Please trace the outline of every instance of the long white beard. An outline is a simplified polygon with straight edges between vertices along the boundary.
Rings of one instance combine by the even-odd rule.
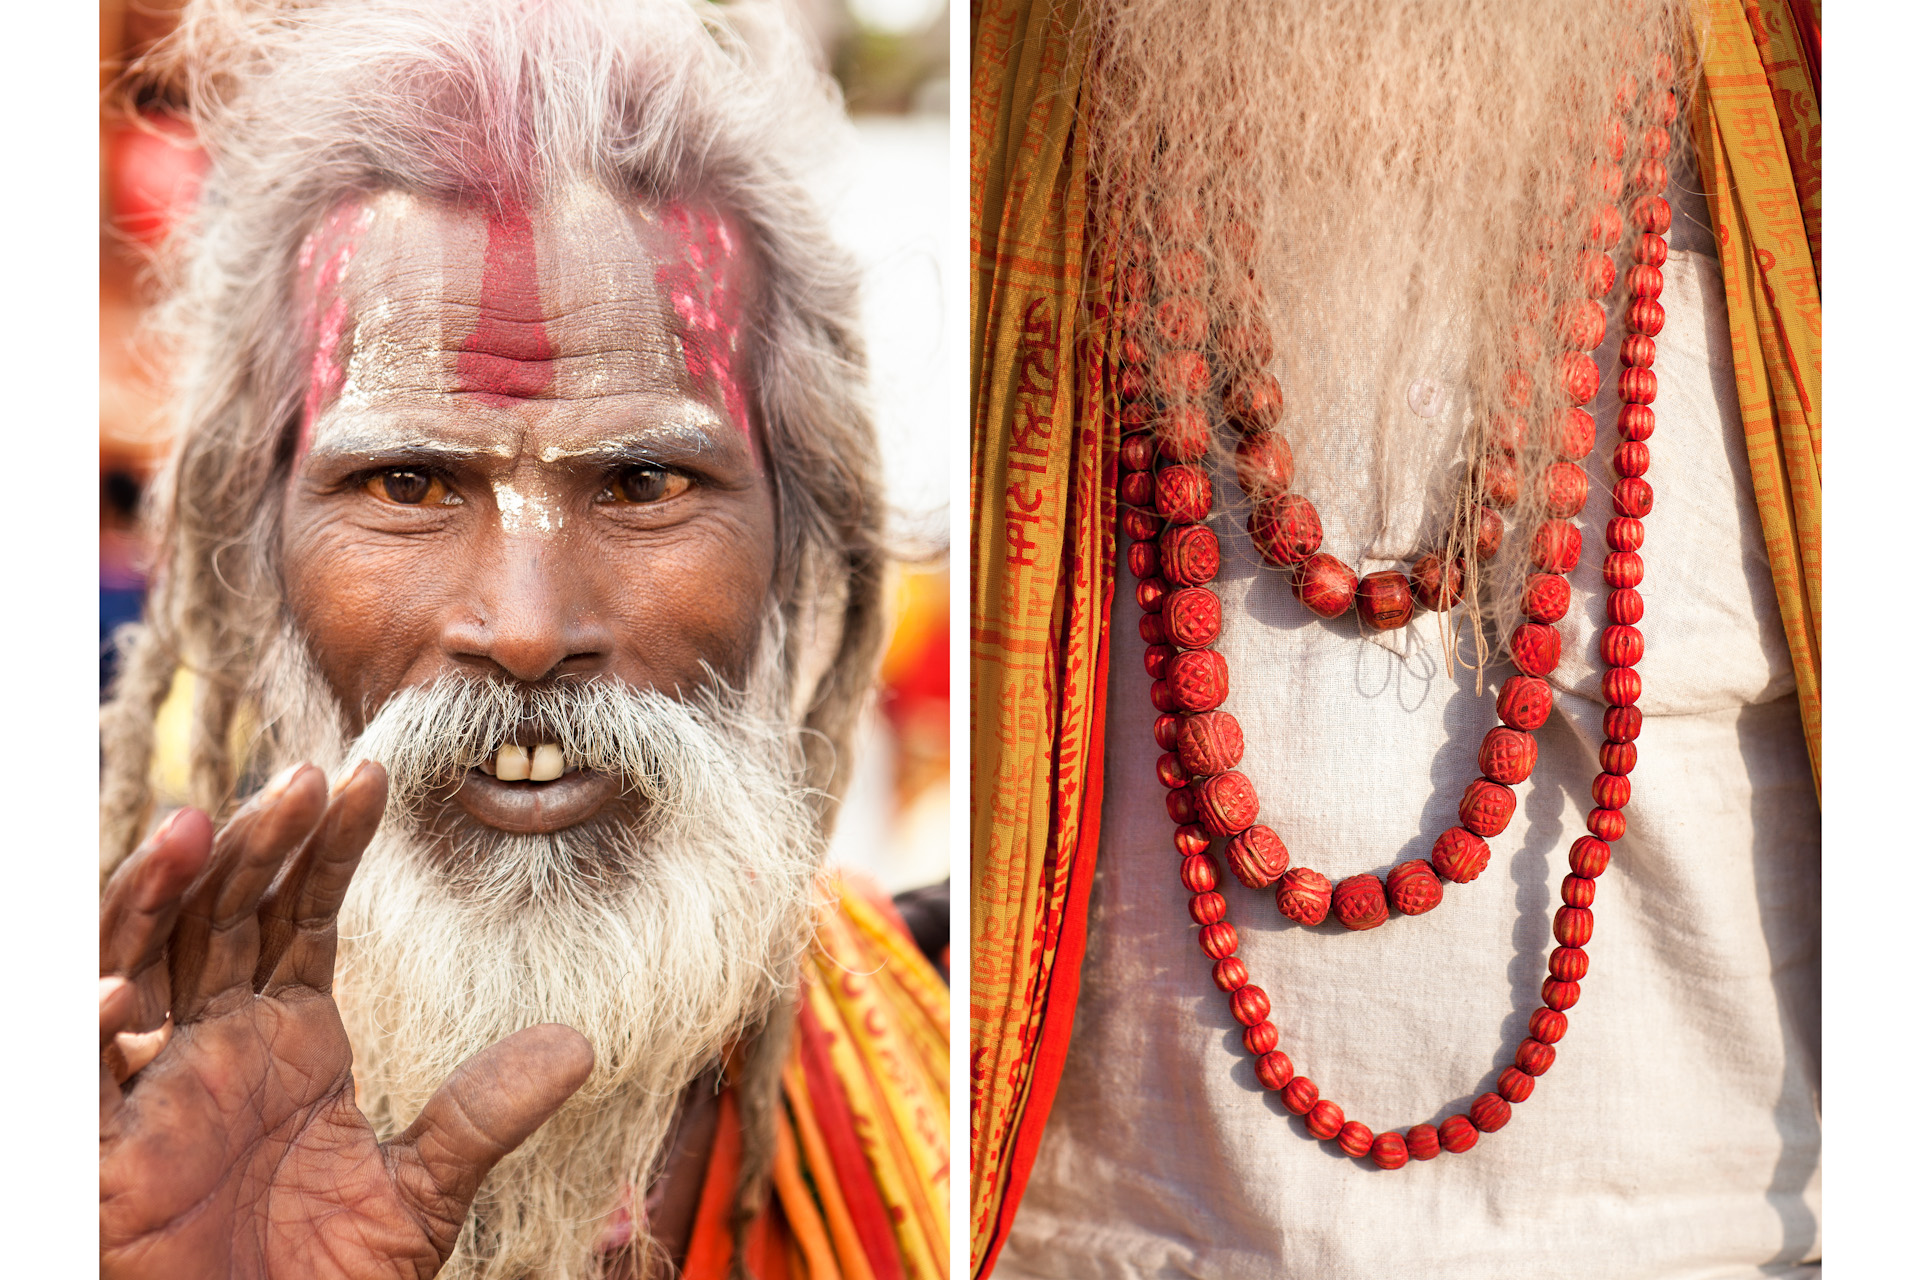
[[[342,911],[337,996],[352,1044],[361,1105],[384,1136],[401,1130],[460,1061],[513,1031],[548,1020],[577,1028],[593,1045],[597,1064],[587,1085],[488,1178],[444,1277],[496,1280],[572,1280],[600,1274],[595,1249],[609,1211],[628,1194],[636,1208],[661,1163],[682,1092],[738,1038],[753,1033],[791,992],[799,959],[811,933],[812,891],[823,848],[803,790],[795,733],[777,708],[745,709],[742,697],[704,696],[688,703],[603,682],[526,694],[507,686],[462,681],[396,695],[354,745],[328,753],[337,769],[366,756],[387,764],[392,781],[388,816],[366,853]],[[523,712],[540,721],[572,758],[618,774],[646,800],[644,818],[630,828],[591,824],[553,835],[488,834],[449,854],[412,821],[416,798],[451,770],[480,757]],[[283,720],[281,736],[313,748],[326,732],[296,733]],[[314,679],[310,670],[288,679],[282,662],[281,691]],[[632,1248],[657,1254],[640,1221]],[[277,705],[314,704],[311,686]],[[774,673],[763,671],[754,686],[771,688]]]

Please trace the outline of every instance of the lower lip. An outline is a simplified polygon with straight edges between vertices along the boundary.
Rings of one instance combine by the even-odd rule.
[[[561,830],[592,818],[618,792],[615,777],[598,771],[579,770],[547,782],[504,782],[471,768],[450,799],[486,826],[518,834],[536,834]]]

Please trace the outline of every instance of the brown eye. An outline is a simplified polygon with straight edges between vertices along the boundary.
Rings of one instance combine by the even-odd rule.
[[[396,469],[382,472],[370,478],[365,485],[366,491],[373,496],[398,505],[423,505],[429,503],[444,503],[449,496],[444,482],[429,472],[403,469]]]
[[[684,492],[690,485],[688,477],[658,467],[636,467],[621,473],[610,488],[610,496],[613,501],[638,504],[658,503]]]

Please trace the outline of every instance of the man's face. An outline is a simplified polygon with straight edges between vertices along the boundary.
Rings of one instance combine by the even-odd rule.
[[[652,208],[579,187],[533,210],[448,205],[392,193],[341,206],[313,235],[301,257],[299,289],[311,368],[302,435],[284,510],[286,593],[293,620],[356,734],[394,692],[460,674],[536,684],[601,676],[675,695],[706,684],[705,663],[735,684],[744,676],[765,616],[776,536],[772,497],[748,416],[745,315],[755,280],[736,224],[700,205]],[[621,802],[617,780],[560,758],[529,729],[445,796],[447,820],[512,832],[560,831]]]

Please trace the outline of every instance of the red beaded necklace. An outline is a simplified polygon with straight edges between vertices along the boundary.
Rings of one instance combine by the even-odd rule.
[[[1581,534],[1569,520],[1586,502],[1587,477],[1578,464],[1595,444],[1594,422],[1583,408],[1597,394],[1600,374],[1588,353],[1604,340],[1605,318],[1597,299],[1611,292],[1622,219],[1612,202],[1595,206],[1578,266],[1591,295],[1555,315],[1560,388],[1571,402],[1554,420],[1545,518],[1533,534],[1523,622],[1508,640],[1518,674],[1506,680],[1477,759],[1482,775],[1466,785],[1456,825],[1439,835],[1428,858],[1401,862],[1383,880],[1367,873],[1338,881],[1292,861],[1277,832],[1258,823],[1259,795],[1236,766],[1245,750],[1242,730],[1229,711],[1227,660],[1212,647],[1222,627],[1220,599],[1207,585],[1219,572],[1219,541],[1205,523],[1212,510],[1208,415],[1187,403],[1153,406],[1147,391],[1201,393],[1212,381],[1201,351],[1177,348],[1159,357],[1149,378],[1141,343],[1123,334],[1118,385],[1123,428],[1119,460],[1119,526],[1127,536],[1154,703],[1158,765],[1193,921],[1262,1084],[1305,1121],[1310,1134],[1387,1169],[1473,1147],[1481,1133],[1501,1129],[1551,1064],[1587,970],[1595,886],[1624,830],[1639,729],[1642,546],[1652,501],[1647,440],[1654,429],[1654,338],[1665,324],[1659,299],[1672,213],[1662,196],[1677,104],[1665,58],[1656,63],[1645,158],[1633,173],[1635,242],[1618,385],[1620,412],[1603,579],[1610,589],[1600,646],[1607,711],[1587,835],[1572,843],[1541,1000],[1512,1062],[1466,1112],[1396,1134],[1353,1121],[1280,1051],[1268,995],[1250,980],[1208,847],[1219,838],[1234,875],[1249,888],[1275,887],[1279,912],[1302,925],[1318,925],[1331,913],[1350,931],[1379,927],[1391,914],[1423,915],[1443,900],[1443,881],[1469,883],[1488,865],[1487,838],[1505,830],[1517,806],[1513,786],[1529,777],[1538,755],[1533,735],[1553,708],[1549,675],[1561,657],[1559,622],[1570,604],[1566,575],[1580,559]],[[1292,571],[1292,592],[1313,612],[1332,619],[1354,608],[1364,624],[1379,631],[1406,625],[1415,605],[1445,612],[1460,600],[1466,565],[1429,552],[1406,574],[1389,570],[1361,577],[1321,547],[1319,515],[1308,498],[1291,492],[1292,451],[1279,431],[1280,387],[1263,373],[1225,395],[1226,417],[1240,433],[1235,473],[1255,504],[1248,531],[1264,559]],[[1517,454],[1532,397],[1531,377],[1518,368],[1506,374],[1505,412],[1493,417],[1481,488],[1495,505],[1512,506],[1518,491]],[[1195,344],[1207,330],[1203,304],[1179,292],[1180,272],[1173,271],[1174,290],[1155,310],[1162,336]],[[1122,316],[1143,316],[1146,273],[1137,266],[1121,271]],[[1490,559],[1505,525],[1484,505],[1476,512],[1475,554]],[[1607,138],[1614,162],[1624,157],[1626,129],[1616,117]],[[1602,190],[1616,199],[1625,181],[1617,163],[1600,175]],[[1538,335],[1524,330],[1514,344],[1524,358],[1538,353]],[[1615,98],[1623,114],[1638,90],[1629,79]]]

